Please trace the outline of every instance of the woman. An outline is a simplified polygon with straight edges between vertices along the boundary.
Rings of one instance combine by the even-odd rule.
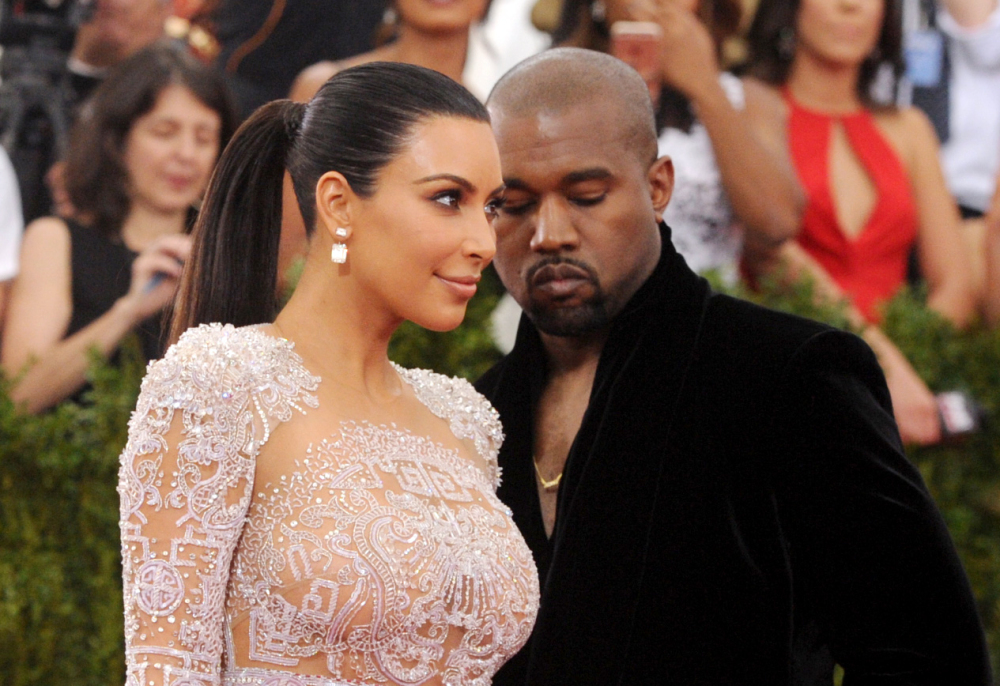
[[[738,32],[741,10],[737,0],[568,0],[563,9],[562,20],[552,39],[559,44],[613,51],[609,28],[619,20],[653,21],[660,26],[660,86],[658,96],[659,154],[672,157],[675,168],[675,190],[664,219],[672,230],[672,241],[694,271],[720,270],[730,281],[735,278],[745,242],[772,247],[794,235],[800,217],[802,196],[783,147],[780,127],[775,125],[773,113],[781,101],[754,79],[741,79],[719,69],[724,43]]]
[[[185,235],[193,205],[200,199],[221,147],[234,129],[233,109],[221,78],[191,57],[168,45],[147,48],[117,67],[95,93],[72,134],[65,176],[75,216],[36,219],[26,230],[21,251],[21,270],[12,290],[0,359],[5,372],[14,379],[30,364],[11,391],[12,398],[34,414],[76,394],[84,385],[92,349],[109,356],[129,332],[138,331],[146,356],[152,360],[162,352],[158,315],[173,298],[190,239]]]
[[[211,181],[179,295],[172,332],[181,338],[148,372],[133,420],[120,474],[129,685],[196,683],[325,685],[356,684],[489,684],[492,674],[528,639],[537,610],[539,585],[531,554],[495,492],[501,430],[495,410],[464,381],[395,366],[386,358],[390,335],[404,319],[438,331],[457,327],[495,248],[491,220],[503,189],[496,147],[484,108],[467,90],[441,74],[407,64],[373,63],[340,72],[306,105],[280,100],[258,110],[235,135]],[[299,286],[279,313],[274,293],[281,226],[283,176],[288,170],[311,239]]]
[[[320,62],[303,71],[293,85],[289,97],[300,102],[307,102],[332,75],[345,68],[375,61],[400,62],[422,66],[443,73],[459,83],[463,83],[470,42],[470,28],[485,17],[489,0],[458,0],[442,3],[425,0],[394,0],[386,14],[386,31],[391,33],[391,41],[376,49],[341,62]],[[485,99],[489,85],[480,96]]]
[[[904,284],[911,247],[915,245],[928,287],[928,305],[960,327],[969,321],[975,310],[975,296],[959,230],[959,215],[945,184],[938,160],[938,147],[932,127],[920,111],[880,105],[871,93],[878,73],[898,74],[901,66],[899,4],[894,0],[763,0],[750,32],[751,70],[785,99],[779,119],[784,125],[791,157],[809,199],[796,244],[788,247],[783,257],[794,273],[806,270],[827,293],[848,298],[855,322],[865,326],[864,336],[879,355],[887,378],[899,427],[905,441],[935,443],[941,435],[934,398],[904,357],[877,327],[880,306]]]

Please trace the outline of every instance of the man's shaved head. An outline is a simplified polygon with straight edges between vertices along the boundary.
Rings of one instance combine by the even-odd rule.
[[[654,111],[646,83],[634,69],[617,58],[595,51],[577,48],[557,48],[543,52],[516,65],[499,80],[488,98],[487,106],[494,118],[536,116],[542,114],[560,114],[571,108],[597,102],[611,102],[617,105],[616,121],[621,128],[622,137],[628,139],[644,163],[649,163],[657,157],[657,137]]]
[[[498,245],[494,263],[505,286],[543,335],[564,338],[600,336],[655,269],[663,243],[658,225],[673,188],[673,168],[669,157],[658,158],[653,110],[645,81],[630,67],[609,55],[582,49],[556,49],[522,62],[500,80],[488,100],[506,191],[494,223]]]

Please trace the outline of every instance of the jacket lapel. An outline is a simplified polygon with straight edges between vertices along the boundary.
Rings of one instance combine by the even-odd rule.
[[[647,552],[649,527],[668,456],[672,420],[695,349],[709,293],[707,284],[693,274],[673,249],[665,230],[663,253],[657,269],[615,321],[600,360],[590,403],[564,469],[554,534],[551,565],[544,581],[541,610],[534,630],[527,683],[616,683],[629,643]]]

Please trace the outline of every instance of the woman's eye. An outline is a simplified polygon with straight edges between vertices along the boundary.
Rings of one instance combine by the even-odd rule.
[[[449,190],[437,194],[432,197],[432,201],[453,209],[457,209],[459,207],[461,199],[461,192],[457,190]]]
[[[503,208],[505,204],[504,198],[495,198],[486,204],[485,209],[487,216],[491,219],[495,218]]]

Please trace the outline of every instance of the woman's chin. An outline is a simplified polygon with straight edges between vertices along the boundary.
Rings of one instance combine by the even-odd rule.
[[[466,312],[466,308],[463,304],[459,310],[456,306],[450,306],[442,309],[430,316],[415,317],[409,320],[421,327],[436,332],[447,332],[459,327],[464,320]]]

